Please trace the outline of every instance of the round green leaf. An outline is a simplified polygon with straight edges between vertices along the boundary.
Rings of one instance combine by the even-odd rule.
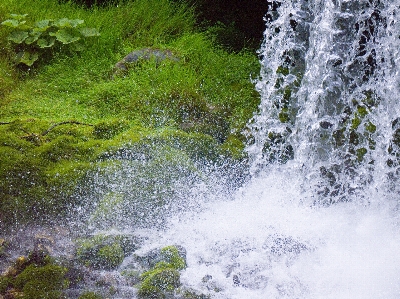
[[[74,19],[76,20],[71,20],[66,18],[62,18],[54,22],[54,25],[60,28],[74,28],[83,23],[84,23],[84,20]]]
[[[84,20],[76,19],[74,20],[70,20],[70,23],[73,28],[74,28],[84,23]]]
[[[71,49],[78,52],[85,50],[85,45],[81,42],[75,42],[77,43],[73,43],[71,46]]]
[[[100,36],[100,34],[97,29],[93,28],[84,28],[80,29],[81,34],[85,37]]]
[[[64,44],[67,44],[75,42],[81,39],[80,38],[80,37],[75,35],[74,33],[69,30],[63,29],[59,29],[55,34],[55,38],[56,36],[57,40]]]
[[[8,19],[6,20],[1,23],[2,25],[14,28],[17,28],[19,24],[19,21],[17,20],[12,19]]]
[[[23,53],[19,53],[18,57],[20,58],[16,61],[19,63],[22,63],[28,66],[32,66],[34,62],[38,60],[39,57],[37,53],[21,52]]]
[[[27,14],[21,14],[23,15],[19,14],[10,14],[11,17],[16,20],[21,20],[25,18],[25,17],[29,15]]]
[[[48,48],[53,46],[55,42],[56,38],[52,37],[51,37],[47,39],[42,38],[37,40],[37,45],[41,48]]]
[[[69,19],[65,18],[61,18],[63,19],[56,20],[54,23],[55,26],[62,28],[66,27],[70,27]]]
[[[29,36],[28,32],[24,31],[14,31],[8,36],[8,40],[10,40],[14,42],[15,43],[20,44]]]
[[[45,31],[52,26],[50,24],[51,20],[42,20],[37,22],[36,21],[34,31],[44,32]]]
[[[33,31],[29,33],[29,37],[25,39],[25,44],[29,44],[28,45],[33,43],[38,40],[38,39],[41,35],[42,34],[41,32]]]

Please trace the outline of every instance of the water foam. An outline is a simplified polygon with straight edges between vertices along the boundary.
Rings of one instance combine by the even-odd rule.
[[[234,198],[208,203],[204,212],[177,217],[172,223],[169,230],[157,239],[158,245],[179,244],[186,248],[188,255],[188,267],[182,274],[183,284],[216,298],[231,299],[255,298],[381,298],[390,299],[398,298],[400,291],[400,257],[398,253],[400,242],[398,219],[390,207],[342,203],[328,208],[312,207],[301,201],[301,189],[296,178],[281,171],[276,171],[268,175],[255,179],[241,190]]]

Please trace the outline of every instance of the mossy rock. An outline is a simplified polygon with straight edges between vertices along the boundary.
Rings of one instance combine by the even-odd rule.
[[[184,287],[182,287],[177,290],[177,296],[174,298],[181,299],[211,299],[211,296],[200,293],[195,290],[186,288]]]
[[[97,235],[90,238],[77,240],[77,252],[76,254],[79,261],[85,265],[98,269],[106,269],[108,270],[117,268],[122,262],[124,258],[136,250],[139,246],[140,240],[132,236],[124,235]]]
[[[82,294],[77,298],[80,299],[102,299],[104,298],[100,295],[94,292],[86,292]]]
[[[13,284],[13,281],[11,277],[4,276],[0,276],[0,294],[5,294],[9,288],[11,288]]]
[[[179,246],[180,247],[174,246],[168,246],[163,248],[162,248],[160,253],[161,257],[161,261],[170,267],[171,267],[177,270],[182,270],[186,268],[186,251],[183,247]]]
[[[38,267],[34,265],[29,266],[20,274],[15,278],[14,284],[16,288],[22,290],[24,299],[35,299],[39,298],[50,299],[59,299],[61,295],[61,291],[68,286],[68,281],[64,278],[67,271],[67,269],[63,267],[56,265],[49,264],[42,267]]]
[[[165,49],[145,48],[141,48],[143,49],[138,49],[133,51],[125,56],[122,60],[115,64],[114,69],[114,76],[122,75],[127,73],[132,67],[139,65],[141,61],[147,61],[154,60],[157,65],[163,61],[167,59],[174,61],[179,61],[179,58],[173,54],[171,50]]]
[[[51,128],[49,122],[34,120],[15,120],[6,125],[0,127],[0,188],[3,192],[3,197],[0,206],[1,210],[6,212],[0,214],[0,225],[7,225],[16,222],[20,223],[38,220],[43,220],[55,215],[63,215],[67,211],[66,206],[71,204],[72,194],[87,172],[93,168],[93,162],[102,144],[98,141],[86,139],[79,134],[69,135],[58,127],[45,136],[44,132]],[[86,133],[87,127],[79,126]]]
[[[180,285],[180,275],[179,270],[186,268],[186,252],[184,248],[180,246],[168,246],[161,249],[157,249],[150,251],[147,255],[140,257],[136,257],[136,260],[143,266],[151,268],[147,271],[146,271],[140,276],[141,282],[138,289],[138,297],[143,299],[154,298],[164,298],[176,290]]]
[[[180,273],[175,269],[167,267],[163,267],[157,268],[146,272],[142,276],[142,282],[138,290],[138,297],[143,299],[158,298],[165,298],[167,293],[171,293],[180,286]]]
[[[14,298],[17,293],[19,298],[26,299],[35,299],[39,298],[50,299],[59,299],[63,290],[67,288],[69,283],[66,278],[67,268],[64,267],[53,262],[51,258],[45,253],[41,254],[38,252],[34,251],[27,257],[19,257],[3,276],[0,277],[0,295],[4,295],[7,298]]]
[[[94,137],[98,139],[110,139],[129,128],[129,124],[128,122],[124,120],[117,119],[115,120],[109,121],[105,121],[98,123],[94,126],[93,133]]]
[[[239,161],[244,159],[248,157],[247,156],[244,150],[245,148],[245,144],[241,138],[233,134],[230,134],[225,141],[221,146],[221,149],[226,152],[226,156],[232,157],[234,160],[238,160]]]

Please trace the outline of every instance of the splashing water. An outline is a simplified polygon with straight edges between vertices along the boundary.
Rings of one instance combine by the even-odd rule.
[[[260,52],[262,59],[262,72],[257,87],[261,95],[260,110],[249,125],[252,142],[247,148],[251,163],[251,179],[232,196],[221,195],[219,199],[205,202],[200,212],[192,213],[188,212],[170,218],[169,228],[160,235],[155,233],[148,246],[178,244],[187,248],[188,267],[182,274],[182,283],[214,298],[309,298],[379,298],[392,299],[400,297],[400,243],[398,170],[400,150],[399,62],[400,38],[400,1],[293,0],[276,2],[266,17],[267,25],[264,44]]]

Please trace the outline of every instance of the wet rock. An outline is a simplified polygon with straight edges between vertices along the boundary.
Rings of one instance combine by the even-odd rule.
[[[210,291],[216,292],[220,292],[222,289],[214,280],[212,276],[213,275],[205,275],[202,279],[202,284]]]
[[[232,280],[233,278],[233,283],[235,286],[239,286],[240,285],[240,281],[239,276],[235,274],[234,276],[233,274]]]
[[[77,240],[77,251],[76,253],[78,261],[87,266],[93,267],[95,269],[104,269],[108,270],[117,268],[122,263],[124,258],[132,253],[140,246],[141,240],[135,236],[125,235],[96,235],[89,238]]]
[[[114,75],[124,74],[128,71],[130,67],[137,65],[141,61],[148,61],[154,58],[157,64],[158,64],[167,59],[174,61],[179,61],[179,58],[173,54],[171,50],[163,49],[144,48],[133,51],[124,57],[122,60],[115,64],[114,69]]]
[[[333,124],[331,122],[327,121],[321,121],[320,123],[320,127],[324,129],[329,129],[333,127]]]

